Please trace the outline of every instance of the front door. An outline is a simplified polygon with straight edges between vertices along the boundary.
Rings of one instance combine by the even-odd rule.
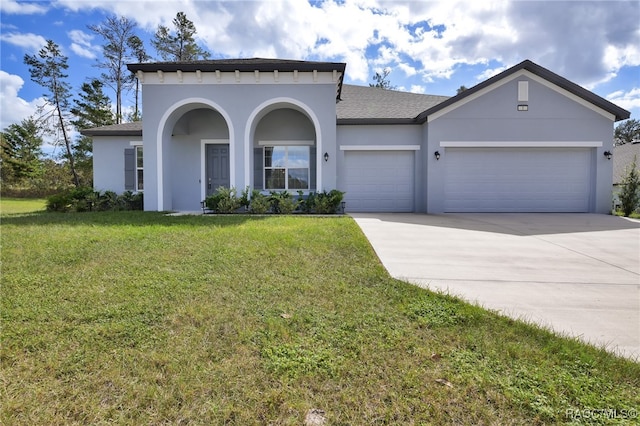
[[[206,195],[208,196],[214,193],[218,187],[222,186],[228,188],[230,184],[229,165],[229,144],[206,144],[206,158],[205,162],[206,166],[205,182],[206,188]]]

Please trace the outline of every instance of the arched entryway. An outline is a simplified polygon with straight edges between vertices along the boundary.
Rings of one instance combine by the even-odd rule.
[[[230,142],[232,138],[232,130],[223,111],[208,103],[192,102],[177,107],[165,120],[160,141],[162,152],[159,159],[159,170],[158,205],[161,210],[193,211],[198,210],[202,199],[220,185],[227,186],[232,185],[232,150]]]

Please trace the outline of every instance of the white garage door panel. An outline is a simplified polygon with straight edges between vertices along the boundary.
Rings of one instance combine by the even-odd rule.
[[[414,186],[414,151],[345,151],[345,192],[346,210],[352,212],[413,212]]]
[[[445,195],[445,211],[450,212],[587,212],[589,207],[590,181],[590,148],[448,148],[446,152]]]

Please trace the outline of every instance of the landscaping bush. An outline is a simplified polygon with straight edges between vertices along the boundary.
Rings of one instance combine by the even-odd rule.
[[[221,186],[216,189],[216,192],[205,199],[205,204],[207,208],[217,213],[228,214],[237,212],[237,210],[241,208],[243,203],[240,198],[237,197],[237,192],[235,188],[226,188]]]
[[[281,192],[271,192],[268,198],[271,205],[271,209],[273,213],[278,214],[291,214],[297,208],[298,204],[297,200],[294,199],[292,195],[286,191]]]
[[[251,196],[250,203],[249,201],[248,211],[253,214],[265,214],[269,212],[271,208],[271,205],[268,198],[257,190],[253,190]]]
[[[235,188],[219,187],[215,192],[204,200],[206,208],[216,213],[226,214],[239,212],[243,207],[246,212],[254,214],[290,214],[297,212],[308,214],[334,214],[338,213],[345,193],[337,190],[325,191],[317,193],[311,192],[305,195],[303,191],[298,191],[298,197],[286,191],[279,192],[273,191],[266,195],[257,190],[253,190],[250,198],[248,186],[239,197]]]
[[[70,192],[62,192],[64,193],[55,194],[47,198],[46,209],[47,211],[56,212],[65,212],[70,210],[72,205],[72,200]]]
[[[337,213],[342,201],[345,193],[334,189],[328,192],[324,191],[315,195],[314,204],[314,209],[317,214],[333,214]]]
[[[623,178],[622,187],[619,197],[621,204],[621,209],[624,216],[629,217],[638,207],[640,203],[640,176],[636,170],[637,158],[635,157],[627,172],[627,175]]]
[[[307,214],[311,214],[315,205],[315,199],[316,197],[314,192],[310,192],[305,198],[304,193],[302,190],[298,191],[299,205],[299,210],[303,213]]]
[[[89,187],[79,187],[56,194],[47,198],[46,209],[50,212],[76,212],[99,211],[143,210],[143,193],[133,193],[129,191],[119,195],[112,191],[98,192]]]

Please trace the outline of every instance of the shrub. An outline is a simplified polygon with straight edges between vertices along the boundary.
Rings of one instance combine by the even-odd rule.
[[[294,199],[292,195],[286,191],[281,192],[271,192],[268,198],[271,205],[271,209],[273,213],[280,214],[290,214],[297,208],[298,202]]]
[[[264,214],[268,213],[281,214],[290,214],[297,210],[303,213],[332,214],[337,213],[343,199],[344,193],[338,190],[324,191],[320,193],[311,192],[305,196],[303,191],[298,191],[297,198],[287,191],[278,192],[272,191],[268,196],[254,189],[249,198],[249,187],[245,188],[239,198],[235,188],[219,187],[214,194],[207,197],[204,202],[206,207],[216,213],[235,213],[243,207],[251,214]]]
[[[72,200],[70,192],[62,192],[64,193],[54,194],[47,198],[46,210],[52,212],[66,212],[70,210],[72,205]]]
[[[136,210],[143,210],[143,194],[129,191],[119,195],[112,191],[99,192],[87,187],[79,187],[56,194],[48,197],[46,207],[47,211],[54,212],[67,212],[72,211],[76,212],[97,211]]]
[[[134,193],[131,191],[127,191],[122,194],[120,198],[123,206],[125,210],[143,210],[144,206],[143,199],[143,192]]]
[[[307,214],[313,213],[322,214],[333,214],[337,213],[341,205],[345,193],[334,189],[328,192],[325,191],[316,193],[310,192],[305,198],[303,191],[298,191],[298,195],[300,199],[299,206],[300,211]]]
[[[96,210],[101,211],[106,211],[119,210],[118,205],[118,196],[115,192],[111,191],[105,191],[104,193],[99,195],[96,206]]]
[[[269,212],[271,208],[271,205],[268,198],[257,190],[253,190],[251,196],[250,203],[249,201],[248,211],[253,214],[265,214]]]
[[[638,207],[640,203],[640,175],[636,168],[636,164],[637,158],[635,157],[622,183],[622,188],[619,197],[623,214],[627,217],[631,215]]]
[[[235,188],[227,188],[220,186],[216,191],[216,192],[205,199],[205,205],[210,209],[217,213],[235,213],[242,205],[241,199],[237,197],[237,192]]]
[[[247,210],[249,209],[250,203],[249,191],[249,187],[247,185],[243,191],[240,198],[240,203],[241,207],[243,207]]]
[[[305,198],[304,193],[302,190],[298,191],[299,204],[299,208],[302,213],[308,214],[312,213],[315,205],[315,192],[310,192]]]
[[[316,214],[333,214],[337,213],[342,201],[344,196],[344,192],[340,191],[334,189],[328,192],[324,191],[315,195],[314,206]]]

